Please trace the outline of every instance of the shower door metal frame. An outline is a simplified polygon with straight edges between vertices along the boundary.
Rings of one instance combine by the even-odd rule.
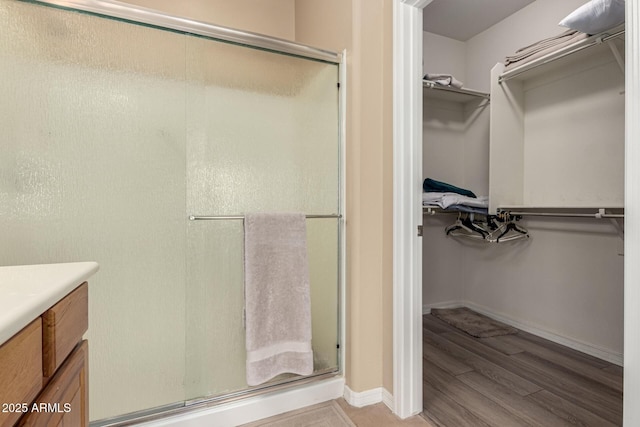
[[[143,24],[161,29],[196,35],[247,46],[331,63],[340,64],[342,59],[342,54],[309,46],[283,39],[217,25],[164,13],[159,11],[112,0],[20,0],[33,3],[37,3],[65,9],[86,12],[127,21],[139,24]]]
[[[337,250],[338,264],[337,284],[338,288],[338,367],[317,372],[311,375],[297,378],[282,382],[211,397],[190,399],[115,417],[91,422],[92,426],[115,426],[128,425],[132,422],[147,422],[200,409],[265,393],[294,387],[312,382],[343,375],[344,370],[346,326],[344,322],[346,315],[345,301],[346,297],[346,275],[345,256],[346,252],[345,221],[345,183],[346,169],[345,165],[346,149],[346,51],[338,53],[286,40],[255,33],[239,30],[163,13],[159,11],[110,0],[18,0],[25,2],[96,15],[175,32],[191,35],[202,36],[214,40],[307,59],[338,65],[338,167],[339,171],[337,195],[338,199],[338,212],[311,216],[338,220],[338,246]]]

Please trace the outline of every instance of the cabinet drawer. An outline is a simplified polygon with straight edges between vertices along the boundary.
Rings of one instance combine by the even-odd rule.
[[[65,359],[82,339],[83,334],[88,330],[88,286],[85,282],[47,311],[42,315],[43,329],[42,341],[43,351],[43,375],[47,378],[52,376]]]
[[[88,426],[89,417],[88,412],[87,362],[88,354],[88,348],[87,341],[83,341],[62,365],[42,392],[31,406],[31,411],[19,420],[18,426],[38,427],[42,426],[83,427]]]
[[[42,371],[42,327],[40,317],[23,329],[0,347],[0,405],[4,405],[0,410],[0,427],[12,426],[24,411],[23,404],[29,404],[37,395],[42,387],[43,382]]]

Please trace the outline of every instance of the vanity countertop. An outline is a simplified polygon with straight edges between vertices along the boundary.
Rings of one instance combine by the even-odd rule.
[[[77,262],[70,263],[27,265],[0,267],[0,345],[1,345],[95,273],[100,268],[96,262]]]

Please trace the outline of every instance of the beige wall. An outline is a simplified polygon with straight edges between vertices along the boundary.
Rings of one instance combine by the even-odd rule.
[[[384,386],[391,393],[393,388],[392,339],[392,76],[392,0],[296,0],[296,41],[332,50],[347,50],[347,131],[346,152],[347,270],[347,340],[346,373],[347,385],[356,392]]]
[[[341,53],[346,48],[350,53],[352,49],[352,22],[353,18],[352,5],[352,0],[295,0],[295,41],[306,44]],[[352,62],[352,55],[347,55],[348,64]]]
[[[382,23],[383,33],[383,72],[382,81],[383,87],[382,112],[383,134],[383,171],[382,228],[383,272],[382,276],[383,300],[383,385],[389,392],[393,393],[393,1],[385,0],[383,7]]]
[[[268,35],[289,40],[293,40],[295,36],[294,6],[295,0],[190,0],[186,1],[164,0],[126,0],[127,3],[162,11],[169,14],[185,17],[222,26]]]

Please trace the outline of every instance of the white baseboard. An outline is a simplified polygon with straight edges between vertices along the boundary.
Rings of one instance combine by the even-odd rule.
[[[393,395],[385,389],[381,387],[360,392],[356,392],[352,390],[346,385],[344,388],[344,398],[350,405],[358,408],[384,402],[393,412]]]
[[[623,366],[623,354],[605,349],[568,337],[551,332],[534,325],[528,324],[505,315],[497,313],[483,306],[478,305],[468,301],[449,301],[445,302],[427,305],[423,305],[423,314],[429,314],[432,308],[446,308],[467,307],[477,312],[529,333],[595,357],[620,366]]]
[[[463,307],[464,303],[460,301],[445,301],[447,302],[443,302],[434,304],[427,304],[423,305],[423,315],[425,314],[429,314],[431,313],[431,309],[441,309],[454,308]]]
[[[395,413],[394,408],[394,397],[387,389],[383,389],[382,396],[382,401],[391,411]]]
[[[327,380],[323,380],[303,385],[292,389],[274,392],[208,408],[198,409],[182,414],[135,425],[139,427],[200,427],[204,426],[231,427],[255,421],[342,397],[345,389],[344,377],[336,377]]]
[[[358,408],[382,402],[382,394],[383,388],[377,388],[368,390],[361,392],[356,392],[352,390],[346,385],[344,388],[344,393],[343,397],[350,405]]]

